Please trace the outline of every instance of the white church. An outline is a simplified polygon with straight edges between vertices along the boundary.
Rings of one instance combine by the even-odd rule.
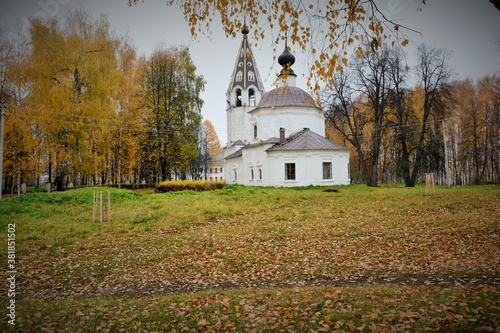
[[[285,41],[285,51],[278,57],[278,62],[281,66],[289,68],[286,80],[281,87],[265,92],[248,39],[248,29],[242,29],[243,37],[227,93],[227,144],[224,150],[225,176],[227,184],[236,183],[251,186],[272,186],[279,187],[343,185],[350,185],[349,168],[349,149],[325,138],[325,120],[323,111],[317,107],[312,97],[305,91],[295,86],[296,76],[291,68],[296,59],[289,51]],[[285,80],[282,69],[279,77]]]

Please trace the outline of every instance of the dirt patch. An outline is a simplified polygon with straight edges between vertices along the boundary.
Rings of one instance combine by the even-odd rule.
[[[492,286],[500,286],[500,278],[480,277],[481,278],[463,277],[455,278],[431,276],[420,276],[411,276],[391,278],[369,277],[361,277],[350,279],[314,279],[303,281],[299,281],[292,283],[257,283],[247,284],[228,281],[219,283],[211,284],[200,282],[188,282],[178,281],[170,283],[166,283],[150,284],[142,286],[131,285],[105,289],[97,293],[89,292],[85,292],[80,296],[96,296],[100,295],[115,296],[144,297],[156,294],[168,294],[185,293],[214,290],[228,290],[232,289],[247,290],[254,290],[274,288],[295,288],[316,286],[320,287],[325,286],[372,285],[419,286],[458,286],[470,287],[483,285]]]

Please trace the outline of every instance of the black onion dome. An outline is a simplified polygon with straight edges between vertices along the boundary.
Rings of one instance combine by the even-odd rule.
[[[290,53],[288,49],[287,43],[285,40],[285,48],[283,52],[278,58],[278,62],[283,68],[283,69],[287,68],[289,70],[289,74],[294,74],[293,69],[292,71],[291,67],[295,62],[295,56],[291,53]]]
[[[249,33],[249,29],[247,25],[245,24],[244,24],[241,30],[241,32],[243,35],[247,35]]]
[[[287,47],[285,47],[285,49],[283,53],[278,57],[278,63],[282,66],[289,64],[289,66],[292,66],[294,64],[295,60],[295,58],[293,54],[289,52]]]

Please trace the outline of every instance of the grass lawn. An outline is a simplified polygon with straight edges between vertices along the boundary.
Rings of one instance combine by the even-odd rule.
[[[453,332],[495,332],[500,325],[500,186],[436,187],[436,195],[425,195],[425,188],[381,187],[354,186],[331,187],[339,192],[326,192],[320,187],[293,189],[231,186],[215,191],[147,194],[117,189],[101,188],[111,192],[112,222],[92,222],[92,202],[94,187],[58,193],[33,193],[0,201],[1,246],[0,257],[7,268],[7,225],[15,222],[16,264],[16,327],[7,323],[7,290],[1,293],[0,298],[5,313],[0,332],[188,332],[213,331],[236,332],[421,332],[428,331]]]

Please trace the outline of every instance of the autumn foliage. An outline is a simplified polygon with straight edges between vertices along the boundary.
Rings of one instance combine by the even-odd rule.
[[[189,177],[189,162],[196,157],[197,131],[201,124],[201,109],[203,102],[199,96],[206,82],[196,71],[187,47],[160,47],[148,57],[138,55],[131,41],[114,33],[104,15],[94,20],[87,12],[77,11],[69,14],[65,21],[33,19],[26,40],[8,40],[0,35],[0,63],[1,103],[5,108],[6,116],[4,165],[5,187],[12,191],[24,182],[39,187],[47,183],[60,190],[71,184],[76,187],[99,184],[131,184],[136,187],[140,182],[152,183],[172,178],[183,179]],[[49,179],[40,180],[45,174]]]

